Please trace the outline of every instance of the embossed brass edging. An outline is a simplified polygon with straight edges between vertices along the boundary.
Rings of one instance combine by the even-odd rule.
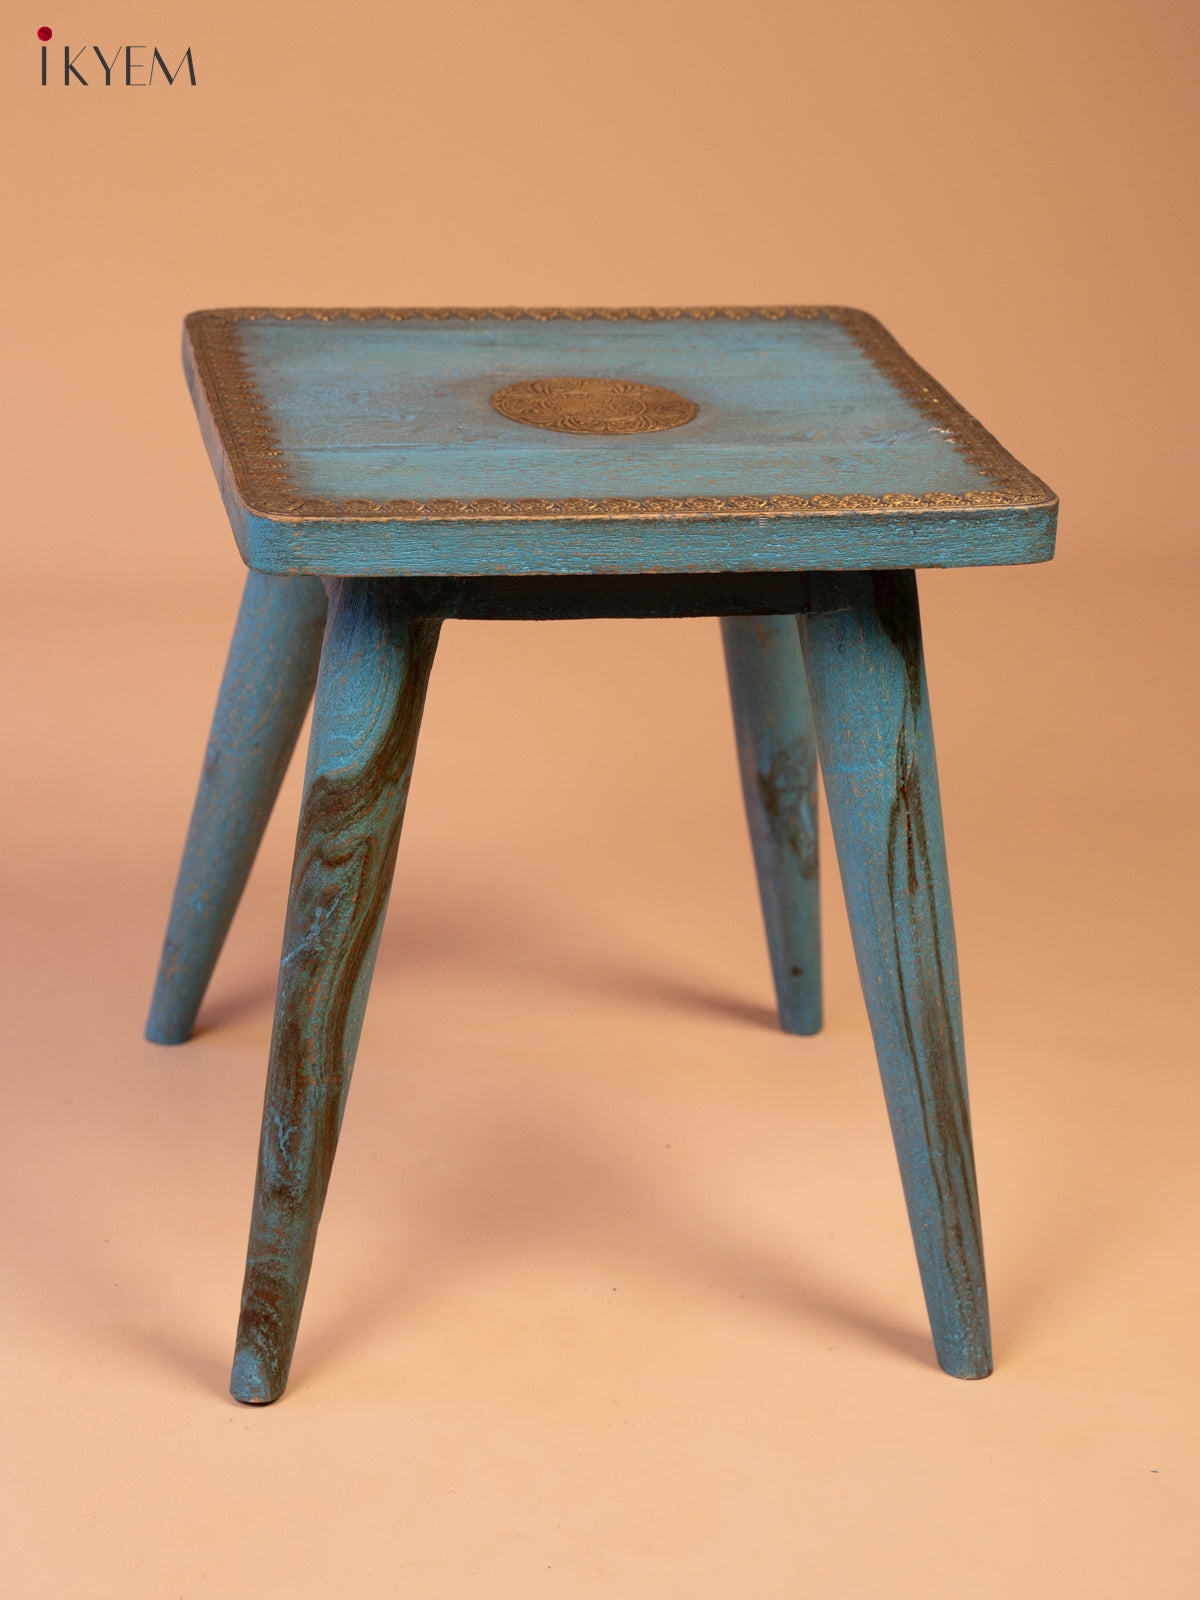
[[[254,514],[278,520],[427,521],[482,522],[559,519],[670,519],[780,516],[1011,509],[1054,504],[1055,494],[1011,456],[953,397],[912,359],[874,317],[857,309],[832,306],[601,308],[230,308],[191,313],[184,322],[196,370],[213,414],[241,500]],[[701,496],[684,498],[529,499],[331,500],[303,495],[289,477],[268,408],[252,377],[238,329],[240,322],[256,320],[557,320],[668,321],[681,319],[829,320],[844,328],[883,377],[977,469],[997,486],[994,490],[951,494]]]

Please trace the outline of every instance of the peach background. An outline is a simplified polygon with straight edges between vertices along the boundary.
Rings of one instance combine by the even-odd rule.
[[[1195,222],[1194,8],[1162,3],[719,3],[442,0],[436,7],[177,4],[9,8],[3,56],[6,167],[4,719],[4,1289],[6,1593],[59,1600],[572,1595],[1101,1600],[1196,1593],[1196,1077],[1193,1039]],[[986,1384],[958,1384],[935,1371],[830,851],[826,852],[829,1027],[813,1042],[775,1031],[714,623],[449,624],[435,675],[392,909],[289,1395],[264,1413],[225,1398],[296,800],[291,779],[193,1044],[174,1054],[141,1043],[142,1016],[240,575],[178,369],[178,322],[188,308],[234,303],[702,303],[830,300],[867,306],[1064,499],[1060,560],[1048,568],[929,574],[922,584],[959,930],[999,1370]],[[62,42],[192,44],[201,83],[168,91],[39,88],[35,28]]]

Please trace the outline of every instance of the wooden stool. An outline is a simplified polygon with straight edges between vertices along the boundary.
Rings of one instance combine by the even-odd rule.
[[[284,940],[244,1293],[231,1390],[241,1402],[270,1403],[285,1386],[392,877],[428,678],[443,617],[721,616],[742,777],[782,1026],[806,1034],[821,1027],[816,808],[817,752],[938,1360],[953,1376],[983,1377],[992,1364],[964,1066],[956,957],[914,568],[1039,562],[1052,557],[1057,501],[862,311],[804,307],[668,310],[237,310],[194,313],[186,322],[185,363],[207,446],[249,575],[214,719],[146,1033],[157,1043],[186,1041],[249,872],[314,687],[316,698]]]

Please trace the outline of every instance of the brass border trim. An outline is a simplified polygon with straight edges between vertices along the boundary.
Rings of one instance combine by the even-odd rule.
[[[857,309],[832,306],[771,306],[761,307],[621,308],[231,308],[190,313],[184,322],[197,374],[209,403],[241,499],[254,514],[279,520],[430,521],[484,522],[559,519],[684,519],[860,513],[979,511],[1051,505],[1057,496],[1014,458],[934,378],[920,367],[873,316]],[[239,331],[240,322],[258,320],[537,320],[681,320],[799,319],[832,321],[844,328],[881,375],[975,467],[997,487],[963,494],[791,495],[626,499],[334,500],[305,496],[289,478],[282,448],[265,401],[252,376]]]

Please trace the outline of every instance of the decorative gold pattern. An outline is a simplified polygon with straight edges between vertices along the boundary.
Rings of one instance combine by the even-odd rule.
[[[453,521],[631,519],[663,518],[675,520],[720,517],[978,510],[1053,505],[1055,494],[1011,456],[940,384],[914,362],[874,317],[857,309],[828,306],[613,308],[233,308],[192,313],[185,322],[192,355],[241,499],[254,514],[289,521]],[[259,320],[488,320],[606,320],[827,320],[842,326],[884,378],[980,472],[995,485],[994,490],[947,494],[701,496],[684,498],[525,499],[333,500],[303,495],[291,481],[269,411],[251,375],[238,330],[239,322]]]
[[[693,420],[698,410],[691,401],[671,390],[630,380],[589,377],[553,377],[518,382],[490,395],[491,407],[515,422],[552,431],[593,435],[629,435],[674,428]]]

